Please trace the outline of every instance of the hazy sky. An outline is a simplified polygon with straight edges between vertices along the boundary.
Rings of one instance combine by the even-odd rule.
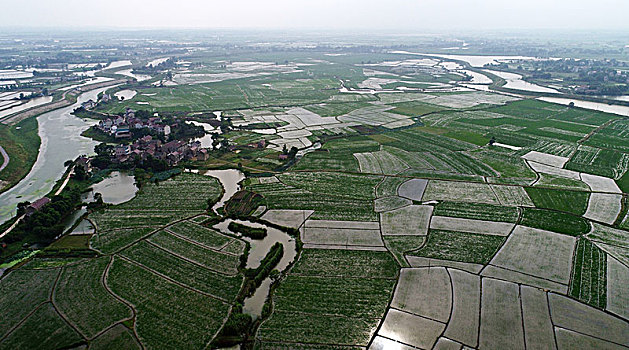
[[[203,0],[0,0],[0,27],[78,27],[165,28],[300,28],[415,30],[438,29],[527,29],[531,28],[550,29],[616,29],[629,30],[629,0],[393,0],[227,0],[221,1]]]

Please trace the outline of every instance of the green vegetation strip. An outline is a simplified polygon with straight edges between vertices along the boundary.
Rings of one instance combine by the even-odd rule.
[[[578,241],[573,263],[573,272],[568,294],[590,305],[600,308],[606,308],[607,268],[607,254],[587,239],[582,238]]]
[[[267,232],[266,228],[253,227],[236,222],[229,222],[228,228],[230,231],[240,233],[244,236],[254,239],[262,239],[267,236]]]

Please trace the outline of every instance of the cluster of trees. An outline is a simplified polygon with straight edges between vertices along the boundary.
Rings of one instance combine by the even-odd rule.
[[[289,160],[290,160],[294,159],[298,151],[298,148],[294,146],[292,147],[291,147],[290,151],[288,150],[286,145],[284,145],[282,150],[282,154],[285,155],[287,155]]]
[[[81,193],[79,188],[73,187],[66,188],[60,195],[52,197],[51,202],[45,205],[39,210],[24,218],[6,238],[6,242],[10,243],[24,239],[28,235],[32,237],[35,242],[45,243],[51,241],[63,232],[64,227],[63,220],[70,215],[81,202]],[[18,204],[18,215],[23,215],[30,203],[28,202],[23,202]]]
[[[267,232],[266,228],[258,228],[249,226],[232,221],[229,223],[228,228],[230,231],[240,233],[244,236],[254,239],[262,239],[267,236]]]

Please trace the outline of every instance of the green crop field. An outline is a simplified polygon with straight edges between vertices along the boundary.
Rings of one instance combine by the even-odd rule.
[[[54,302],[63,313],[82,333],[91,338],[111,325],[123,320],[133,318],[132,310],[108,293],[102,283],[102,279],[105,268],[109,262],[109,258],[100,258],[64,267],[54,293]],[[92,305],[87,309],[85,305]]]
[[[430,258],[482,264],[487,264],[500,247],[505,242],[505,237],[449,231],[437,230],[430,230],[426,244],[418,250],[410,253],[410,255]]]
[[[606,111],[617,93],[627,95],[627,49],[617,37],[589,31],[587,44],[568,37],[535,35],[523,40],[469,33],[465,35],[379,35],[237,32],[222,30],[216,33],[155,31],[89,35],[46,33],[56,41],[34,39],[31,31],[14,40],[10,33],[0,35],[0,81],[13,71],[33,73],[28,82],[15,78],[17,86],[0,85],[0,114],[17,103],[20,91],[39,93],[45,86],[55,98],[87,80],[79,74],[117,79],[96,96],[82,85],[83,97],[99,101],[95,107],[59,119],[31,116],[14,125],[0,123],[0,143],[12,158],[0,175],[0,191],[23,177],[38,156],[37,149],[53,138],[77,145],[70,153],[58,148],[56,167],[79,154],[99,153],[91,160],[92,178],[82,180],[78,169],[68,186],[86,189],[106,172],[120,171],[135,179],[138,190],[131,200],[118,204],[68,202],[58,195],[34,192],[39,179],[61,177],[46,161],[33,170],[33,177],[0,196],[0,217],[14,214],[16,202],[33,201],[45,195],[53,202],[34,215],[28,203],[19,204],[29,212],[14,230],[0,238],[0,349],[299,349],[438,349],[613,348],[629,346],[629,288],[629,120],[621,115],[542,101],[551,96],[598,103]],[[115,147],[110,153],[70,134],[94,122],[80,117],[112,118],[133,109],[140,120],[156,115],[147,129],[126,118],[132,133],[131,152],[128,162]],[[74,227],[70,219],[80,215],[94,225],[94,231],[37,240],[46,226]],[[512,89],[491,70],[520,75],[523,81],[559,90],[552,94]],[[201,122],[209,134],[185,137],[182,123]],[[534,56],[538,59],[497,60],[483,67],[493,55]],[[578,97],[586,89],[611,89],[611,93]],[[186,144],[174,152],[161,145],[175,139]],[[56,209],[82,210],[65,219]],[[154,123],[169,124],[173,131],[167,135]],[[103,197],[118,187],[99,187]],[[1,236],[13,223],[0,224]],[[138,139],[150,133],[154,144]],[[51,124],[67,134],[54,135]]]
[[[601,308],[606,306],[607,261],[607,254],[589,241],[583,238],[578,241],[574,258],[572,276],[569,291],[570,295],[590,305]]]
[[[540,208],[558,210],[578,215],[582,215],[586,212],[589,196],[589,192],[570,191],[527,187],[526,191],[536,207]]]
[[[270,319],[262,324],[257,337],[264,342],[290,342],[348,345],[369,343],[370,331],[376,326],[384,313],[395,282],[397,271],[397,265],[389,253],[383,252],[308,249],[302,252],[300,259],[275,294],[274,299],[274,312]]]
[[[590,230],[590,226],[586,219],[569,214],[549,210],[529,208],[524,208],[520,224],[526,226],[576,236],[582,235],[588,233]]]
[[[518,219],[518,209],[515,207],[509,207],[496,205],[472,203],[465,203],[444,201],[435,206],[434,215],[456,217],[490,221],[509,222],[515,223]]]

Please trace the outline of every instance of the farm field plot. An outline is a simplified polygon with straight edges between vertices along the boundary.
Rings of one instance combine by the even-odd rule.
[[[261,218],[263,220],[285,227],[298,228],[311,216],[314,211],[310,210],[267,210]]]
[[[16,329],[0,342],[0,348],[5,349],[28,349],[39,348],[43,346],[48,349],[56,349],[68,347],[78,344],[83,341],[82,337],[71,328],[57,313],[51,303],[47,303],[42,305]]]
[[[460,232],[436,230],[431,229],[426,243],[423,247],[416,251],[409,253],[409,255],[430,258],[478,264],[487,264],[503,243],[506,237],[481,234],[476,234]]]
[[[560,190],[540,188],[527,187],[526,191],[529,196],[537,208],[552,209],[571,213],[577,215],[584,215],[588,206],[588,201],[590,194],[586,192]]]
[[[573,190],[584,191],[590,191],[591,189],[588,185],[580,180],[548,174],[540,173],[539,178],[534,184],[534,186],[539,187],[553,188]]]
[[[531,151],[528,153],[521,157],[527,160],[558,168],[563,168],[566,162],[568,162],[569,158],[554,155],[535,151]]]
[[[304,226],[301,231],[301,238],[303,243],[308,244],[331,245],[337,245],[344,246],[348,249],[352,249],[351,246],[373,246],[382,247],[384,244],[380,235],[380,229],[377,222],[364,222],[366,223],[346,221],[348,222],[335,221],[309,220],[305,222]]]
[[[5,336],[12,328],[16,326],[32,311],[40,304],[48,300],[53,286],[59,273],[58,269],[42,270],[33,270],[21,269],[12,272],[5,276],[0,281],[0,292],[3,297],[0,300],[0,306],[3,311],[0,320],[0,337]]]
[[[183,221],[167,227],[167,230],[174,235],[190,240],[203,246],[212,249],[219,250],[234,240],[233,238],[224,235],[212,229],[208,228],[187,221]]]
[[[143,241],[121,252],[124,257],[141,266],[197,292],[205,293],[221,300],[230,301],[236,296],[241,285],[243,279],[241,275],[228,275],[228,273],[234,274],[233,268],[227,266],[218,271],[211,270],[201,265],[195,263],[191,261],[167,252],[149,243]]]
[[[482,279],[482,299],[481,303],[482,307],[480,316],[481,322],[479,334],[479,348],[500,348],[521,349],[525,348],[524,343],[524,334],[522,316],[519,299],[519,289],[517,284],[493,279]]]
[[[522,214],[520,225],[536,228],[549,231],[561,233],[573,236],[577,236],[585,234],[590,231],[590,225],[587,220],[577,216],[565,213],[548,210],[531,208],[524,208]]]
[[[515,207],[508,207],[496,205],[473,203],[463,203],[457,202],[443,201],[435,206],[434,215],[472,219],[479,220],[515,223],[518,219],[518,209]]]
[[[581,180],[580,173],[574,171],[560,168],[544,164],[531,161],[528,161],[528,165],[536,172],[541,175],[544,174],[553,176],[558,177],[562,177],[576,181]]]
[[[524,189],[520,186],[516,186],[496,185],[492,184],[490,186],[497,198],[501,205],[508,206],[532,206],[534,205]]]
[[[622,196],[617,194],[591,193],[589,200],[587,210],[583,216],[590,219],[609,224],[613,224],[616,220],[622,208],[621,199],[622,201]]]
[[[411,205],[405,207],[385,212],[380,214],[381,229],[382,235],[426,235],[428,231],[430,221],[433,210],[433,206],[421,205]]]
[[[385,151],[376,151],[378,152],[364,153],[354,153],[354,157],[358,160],[360,171],[364,173],[378,174],[391,175],[395,175],[410,167],[398,158]]]
[[[443,290],[447,290],[452,288],[450,277],[444,267],[436,267],[434,268],[421,268],[401,269],[398,281],[391,304],[392,307],[430,319],[445,323],[448,321],[453,300],[452,299],[451,293],[442,293]]]
[[[275,343],[292,342],[315,344],[365,346],[369,341],[375,329],[383,316],[397,276],[397,265],[389,253],[382,252],[306,249],[287,277],[286,284],[281,284],[276,292],[273,315],[261,325],[256,337],[264,343],[271,342]]]
[[[570,279],[571,263],[576,241],[574,237],[554,233],[547,231],[521,226],[517,226],[514,231],[507,239],[504,245],[489,264],[559,283],[568,284]]]
[[[221,193],[221,187],[216,178],[190,173],[184,173],[158,184],[148,184],[131,200],[122,204],[90,214],[90,219],[95,222],[97,234],[91,240],[92,246],[104,253],[111,253],[139,239],[159,227],[180,219],[202,213],[207,207],[208,201],[217,201]]]
[[[167,281],[138,266],[120,259],[116,258],[109,273],[107,283],[116,294],[134,305],[137,311],[136,328],[142,343],[146,346],[152,348],[177,347],[177,348],[202,347],[206,345],[213,335],[217,332],[228,313],[228,305],[213,298],[205,296]],[[130,283],[135,288],[129,288]]]
[[[314,193],[298,188],[279,183],[277,184],[267,184],[249,185],[247,188],[252,191],[260,194],[265,198],[267,206],[270,210],[281,209],[304,210],[315,210],[311,217],[314,219],[333,220],[376,221],[377,217],[373,207],[373,199],[349,197],[352,191],[340,189],[341,192],[335,193],[329,189],[327,193]],[[372,187],[369,193],[365,192],[363,195],[373,196],[374,191]],[[343,185],[343,183],[335,182],[334,187]],[[378,183],[374,180],[373,187]]]
[[[586,335],[587,336],[604,339],[603,344],[607,344],[608,347],[612,347],[611,342],[621,345],[625,347],[629,346],[629,338],[625,335],[629,334],[629,322],[613,316],[595,308],[579,302],[570,298],[554,293],[548,293],[548,297],[550,309],[555,327],[559,327]],[[616,344],[615,348],[619,347]]]
[[[137,228],[118,229],[105,232],[98,232],[91,237],[90,244],[91,248],[92,248],[106,254],[115,252],[132,243],[150,234],[155,229],[152,227],[141,227]]]
[[[148,239],[149,242],[173,254],[217,272],[233,275],[237,274],[240,262],[239,255],[233,254],[228,254],[217,250],[209,249],[205,247],[177,237],[164,231],[160,231]],[[244,250],[244,242],[240,242],[242,246]]]
[[[626,287],[629,282],[629,268],[619,262],[619,261],[608,255],[607,258],[607,283],[606,287],[607,293],[606,297],[607,301],[605,308],[609,311],[626,319],[629,319],[629,311],[626,306],[629,301],[629,293]]]
[[[426,187],[428,183],[428,180],[422,179],[413,179],[406,181],[399,186],[397,192],[399,196],[413,200],[417,201],[421,200]]]
[[[490,221],[448,217],[440,216],[432,216],[430,223],[430,229],[465,232],[470,233],[506,236],[510,233],[515,226],[515,223],[496,222]]]
[[[140,346],[135,339],[130,330],[121,324],[118,324],[90,342],[90,349],[102,350],[111,349],[141,349]]]
[[[612,122],[592,135],[584,144],[589,146],[615,150],[626,153],[629,153],[629,146],[626,141],[627,136],[629,132],[629,122],[625,119],[617,119]]]
[[[582,181],[586,183],[590,187],[593,192],[601,192],[622,193],[615,181],[611,178],[594,175],[582,173],[581,176]]]
[[[596,148],[587,146],[580,146],[571,158],[565,165],[566,170],[567,169],[592,174],[609,178],[616,179],[620,178],[627,170],[629,166],[629,154],[613,150]]]
[[[400,185],[408,180],[402,177],[392,177],[386,176],[382,181],[382,182],[377,185],[376,190],[376,197],[379,198],[383,197],[394,196],[398,194],[398,189]]]
[[[387,212],[391,211],[411,205],[413,202],[409,199],[397,196],[392,196],[388,197],[384,197],[378,198],[374,200],[374,211],[378,213]]]
[[[602,243],[620,247],[629,248],[629,231],[622,229],[618,229],[596,223],[592,223],[592,229],[586,236],[589,240]]]
[[[86,337],[91,338],[111,325],[126,319],[130,319],[133,315],[132,310],[108,293],[100,281],[102,277],[109,260],[108,258],[98,258],[77,264],[64,267],[53,295],[53,300],[59,309]],[[85,305],[91,305],[87,309]]]
[[[423,199],[425,201],[436,200],[455,201],[481,203],[500,205],[500,202],[492,190],[489,184],[472,183],[449,181],[433,180],[428,183]]]
[[[572,276],[569,291],[569,295],[590,305],[600,308],[606,308],[607,264],[607,254],[589,241],[586,239],[582,238],[578,240],[574,257]]]

